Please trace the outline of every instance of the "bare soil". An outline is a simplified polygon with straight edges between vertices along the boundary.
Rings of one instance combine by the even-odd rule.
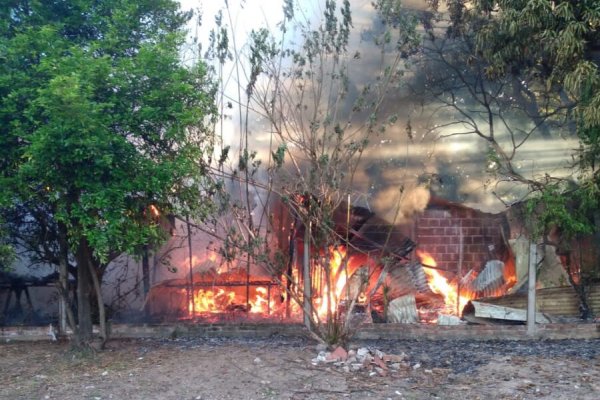
[[[273,338],[264,340],[248,339],[195,339],[110,341],[106,350],[92,354],[73,352],[67,343],[36,342],[0,344],[0,399],[103,399],[201,399],[205,400],[246,399],[480,399],[600,399],[600,340],[509,342],[408,341],[355,343],[355,347],[368,346],[392,354],[405,353],[408,357],[402,367],[382,376],[366,369],[354,372],[346,372],[332,364],[312,364],[317,352],[314,342],[300,339]]]

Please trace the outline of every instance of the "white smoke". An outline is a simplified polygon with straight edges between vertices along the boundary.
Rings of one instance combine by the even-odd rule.
[[[382,216],[391,223],[405,223],[410,221],[414,215],[423,211],[428,205],[430,198],[430,191],[426,186],[420,185],[407,188],[401,191],[396,187],[390,187],[381,191],[376,195],[371,204],[377,214]]]

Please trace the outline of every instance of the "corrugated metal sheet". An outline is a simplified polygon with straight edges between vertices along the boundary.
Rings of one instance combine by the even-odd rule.
[[[388,322],[397,323],[407,323],[407,324],[420,322],[416,306],[415,296],[411,294],[390,301],[388,306],[387,317]]]
[[[536,301],[537,310],[542,313],[559,316],[580,317],[579,303],[579,299],[575,291],[570,285],[566,287],[546,288],[537,290]],[[527,307],[527,293],[518,293],[495,298],[477,299],[480,301],[491,304],[494,304],[523,309]],[[600,284],[590,288],[588,302],[594,314],[599,316],[600,312]]]

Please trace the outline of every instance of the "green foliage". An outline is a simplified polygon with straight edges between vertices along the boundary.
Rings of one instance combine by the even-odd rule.
[[[546,174],[524,180],[533,192],[533,197],[526,202],[531,232],[535,239],[545,239],[551,230],[558,230],[565,245],[580,235],[589,235],[596,250],[596,259],[590,268],[600,271],[600,260],[597,256],[600,245],[599,191],[600,179],[598,164],[600,157],[600,70],[596,53],[600,40],[600,2],[593,0],[572,1],[568,0],[476,0],[468,3],[462,0],[449,0],[451,23],[448,32],[449,36],[474,38],[476,52],[474,58],[482,58],[486,78],[498,82],[520,82],[538,104],[554,99],[559,99],[561,107],[547,107],[550,115],[560,108],[569,110],[564,119],[576,127],[581,149],[573,152],[573,175],[576,179]],[[589,309],[584,288],[589,282],[587,278],[568,268],[571,282],[580,295],[582,315],[587,316]],[[502,154],[496,150],[488,159],[496,166],[492,172],[511,172],[510,157],[496,157]],[[524,178],[522,174],[507,174],[512,179]]]
[[[581,187],[565,187],[564,182],[545,186],[537,196],[527,201],[526,207],[527,215],[533,223],[531,228],[535,237],[544,237],[553,228],[558,227],[563,237],[567,242],[578,235],[593,233],[595,229],[592,213],[600,207],[598,190],[591,191]]]
[[[485,70],[488,78],[500,81],[504,78],[514,78],[527,83],[527,88],[535,94],[535,88],[545,87],[547,93],[554,92],[554,96],[569,100],[575,112],[568,115],[576,124],[581,146],[578,162],[573,166],[579,176],[576,187],[567,181],[560,181],[560,177],[553,177],[531,182],[533,189],[541,192],[530,204],[532,209],[543,210],[539,215],[542,230],[546,229],[551,221],[573,234],[591,230],[588,222],[584,221],[597,205],[592,199],[597,195],[598,177],[598,161],[600,154],[598,131],[600,124],[600,71],[592,53],[600,42],[600,3],[594,0],[570,1],[537,0],[533,1],[505,0],[494,2],[487,0],[476,0],[470,8],[462,0],[451,0],[449,6],[452,24],[447,32],[452,35],[475,38],[476,49],[485,62]],[[502,160],[493,154],[488,159],[503,167]]]
[[[598,172],[600,169],[600,125],[591,126],[584,122],[585,117],[581,116],[578,133],[581,143],[580,154],[580,160],[579,165],[584,173],[584,179],[590,179],[592,184],[600,185],[600,177]],[[593,88],[588,85],[582,94],[581,103],[587,106],[594,98]]]
[[[567,0],[554,1],[548,0],[525,1],[519,0],[504,0],[497,3],[495,11],[492,3],[487,0],[476,0],[474,10],[462,19],[473,18],[477,15],[493,16],[485,20],[477,34],[477,44],[486,59],[490,61],[488,72],[491,77],[518,72],[539,77],[549,86],[556,85],[564,88],[576,100],[580,100],[585,87],[592,87],[594,91],[589,101],[579,105],[582,127],[600,126],[600,72],[590,53],[600,41],[600,4],[595,0],[583,0],[574,2]]]
[[[275,167],[277,168],[281,168],[284,162],[285,157],[285,153],[287,149],[286,143],[282,143],[277,147],[276,151],[272,152],[273,162],[275,163]]]
[[[211,212],[211,202],[204,201],[207,167],[205,160],[212,152],[211,120],[214,116],[214,90],[203,64],[187,67],[180,64],[178,50],[184,39],[182,28],[190,15],[178,11],[177,3],[170,0],[118,1],[41,2],[15,1],[0,10],[3,17],[0,26],[0,165],[0,206],[7,209],[30,201],[48,205],[54,219],[67,227],[70,242],[74,247],[85,238],[99,261],[106,262],[115,253],[136,251],[140,246],[159,243],[165,233],[149,210],[151,204],[164,213],[192,214],[202,218]]]
[[[6,271],[10,269],[12,263],[15,261],[16,257],[13,247],[8,243],[7,243],[4,229],[0,226],[0,271]]]

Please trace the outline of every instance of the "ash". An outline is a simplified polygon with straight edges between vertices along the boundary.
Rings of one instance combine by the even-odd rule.
[[[350,346],[367,347],[377,349],[385,353],[396,354],[406,353],[408,361],[412,364],[419,364],[424,368],[445,368],[450,369],[455,373],[467,373],[475,370],[478,366],[486,364],[493,358],[508,357],[538,356],[544,358],[564,357],[583,360],[591,360],[600,356],[600,339],[587,340],[527,340],[517,341],[499,340],[478,342],[457,340],[445,341],[405,340],[397,341],[362,341],[354,343]]]
[[[533,356],[549,359],[561,357],[583,360],[592,360],[600,357],[600,338],[590,340],[523,340],[517,341],[503,340],[481,341],[451,340],[383,340],[355,341],[350,343],[349,349],[367,348],[380,351],[387,354],[405,354],[407,362],[411,365],[419,364],[423,369],[441,368],[448,369],[455,373],[468,373],[498,357],[507,358]],[[315,350],[316,342],[306,337],[273,336],[266,338],[255,338],[251,337],[231,338],[214,337],[208,338],[144,339],[140,343],[140,352],[159,347],[172,347],[180,349],[194,349],[207,346],[216,348],[234,345],[250,349],[267,350],[278,348],[304,349],[310,353],[319,353]]]

